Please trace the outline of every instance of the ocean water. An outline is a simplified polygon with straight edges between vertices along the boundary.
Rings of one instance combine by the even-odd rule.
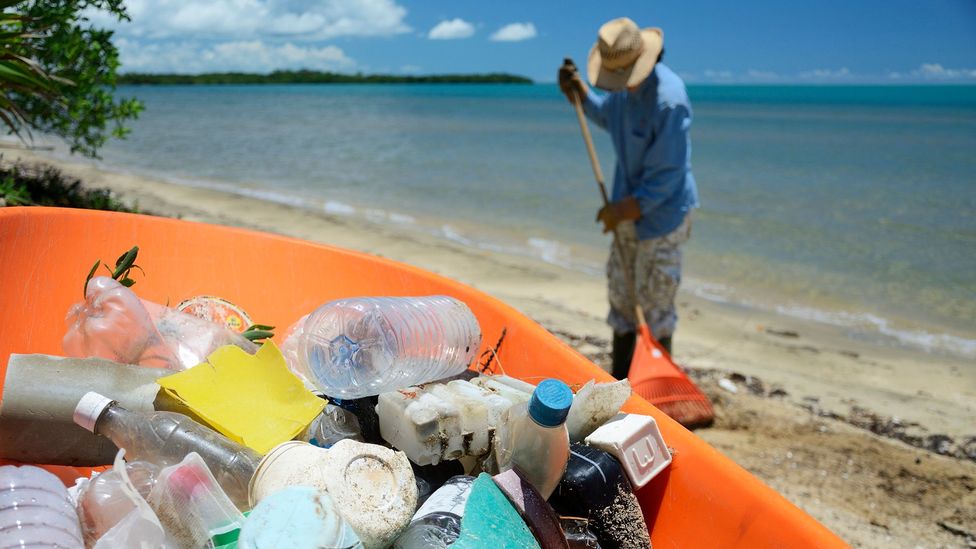
[[[693,86],[693,163],[702,202],[686,252],[685,288],[706,297],[844,326],[853,337],[976,358],[976,86],[868,87]],[[147,106],[128,139],[111,143],[102,151],[106,167],[151,175],[186,184],[214,187],[345,216],[357,216],[443,236],[468,245],[532,255],[573,269],[601,273],[609,242],[593,221],[599,198],[573,110],[552,84],[523,86],[462,85],[129,87],[119,91],[140,98]],[[608,138],[593,128],[604,173],[611,178],[614,159]]]

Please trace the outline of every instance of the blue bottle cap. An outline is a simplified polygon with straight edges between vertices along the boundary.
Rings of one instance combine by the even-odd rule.
[[[539,384],[534,391],[528,406],[528,411],[531,418],[540,425],[548,427],[554,427],[564,423],[569,412],[573,399],[573,395],[568,385],[557,379],[546,379]]]

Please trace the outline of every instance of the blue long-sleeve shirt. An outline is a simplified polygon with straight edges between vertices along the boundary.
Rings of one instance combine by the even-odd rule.
[[[584,111],[592,121],[609,132],[617,157],[611,200],[616,201],[631,196],[637,199],[642,215],[635,223],[639,240],[664,236],[678,227],[690,210],[699,206],[696,184],[691,169],[691,149],[689,129],[692,121],[692,109],[683,81],[667,66],[659,62],[645,81],[632,94],[626,90],[603,95],[590,91],[583,103]]]

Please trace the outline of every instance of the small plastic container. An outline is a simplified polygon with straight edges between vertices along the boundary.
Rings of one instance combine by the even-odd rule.
[[[290,332],[295,340],[285,342],[286,357],[295,356],[291,368],[325,394],[342,399],[359,398],[452,376],[466,369],[476,355],[481,343],[480,327],[472,312],[462,301],[446,296],[420,297],[368,297],[341,299],[323,305],[308,315],[300,327],[291,327]]]
[[[569,438],[565,423],[573,398],[572,392],[566,384],[556,379],[546,379],[536,387],[528,404],[515,405],[503,415],[503,421],[496,432],[495,443],[495,454],[499,472],[517,467],[522,477],[536,488],[543,498],[547,499],[559,483],[569,456]]]
[[[64,549],[82,549],[84,545],[79,520],[66,488],[56,476],[42,469],[32,466],[1,466],[0,471],[0,547],[24,549],[58,547]]]
[[[165,527],[167,533],[180,547],[202,547],[212,538],[240,528],[244,522],[244,517],[223,491],[201,457],[192,451],[181,463],[163,469],[149,497],[149,502]]]
[[[671,463],[672,457],[653,417],[635,414],[619,414],[613,419],[597,429],[585,439],[586,444],[603,450],[614,456],[621,463],[631,482],[635,491],[643,487]]]

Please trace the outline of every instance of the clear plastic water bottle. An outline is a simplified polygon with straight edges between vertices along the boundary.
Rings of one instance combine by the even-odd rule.
[[[248,509],[248,484],[261,458],[259,454],[194,421],[185,415],[172,412],[134,412],[121,407],[118,403],[97,393],[89,392],[79,401],[74,413],[74,422],[94,433],[107,437],[120,448],[125,448],[127,456],[135,460],[143,460],[162,466],[177,465],[191,452],[197,452],[207,465],[221,487],[239,509]]]
[[[67,549],[80,549],[84,547],[79,519],[66,489],[60,480],[49,472],[34,466],[1,466],[0,471],[0,548],[42,548],[57,547]]]
[[[432,381],[457,374],[466,369],[476,355],[481,342],[480,327],[472,312],[462,301],[446,296],[420,297],[368,297],[341,299],[326,304],[309,314],[300,329],[293,329],[295,356],[292,367],[318,389],[331,396],[346,399],[377,395],[383,392]]]
[[[513,406],[503,415],[501,424],[496,431],[495,453],[499,471],[504,471],[516,467],[524,479],[535,487],[542,497],[548,499],[559,483],[569,457],[569,437],[565,423],[574,396],[566,384],[556,379],[546,379],[536,387],[529,402]]]
[[[461,529],[461,521],[470,490],[475,478],[470,476],[456,476],[447,480],[445,484],[432,494],[414,515],[408,527],[398,538],[394,544],[394,549],[442,549],[448,547],[457,540]]]

